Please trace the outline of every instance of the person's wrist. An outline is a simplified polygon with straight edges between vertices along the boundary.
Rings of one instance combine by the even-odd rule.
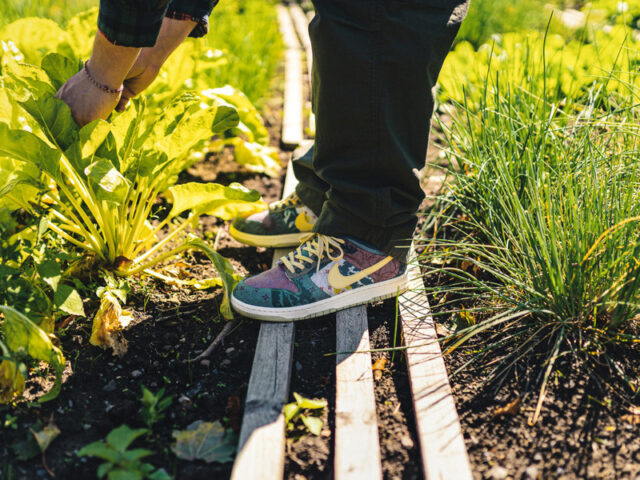
[[[93,83],[97,83],[110,89],[111,90],[117,90],[122,87],[124,80],[124,76],[120,75],[107,67],[109,66],[101,65],[102,62],[96,61],[92,56],[85,64],[86,71],[87,75]]]

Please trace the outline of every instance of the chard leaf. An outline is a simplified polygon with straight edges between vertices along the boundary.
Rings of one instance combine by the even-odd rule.
[[[37,98],[48,96],[53,96],[56,92],[46,72],[40,68],[33,65],[19,63],[9,57],[3,57],[2,66],[5,81],[7,85],[11,89],[11,93],[18,101],[24,101],[33,96]]]
[[[13,351],[18,351],[23,348],[32,358],[47,362],[53,365],[56,375],[56,380],[52,389],[45,395],[38,400],[42,403],[56,398],[60,390],[63,370],[65,365],[65,359],[62,353],[51,341],[48,335],[39,327],[25,316],[9,306],[0,306],[0,310],[4,315],[3,330],[6,343],[9,349]]]
[[[95,36],[97,29],[98,6],[93,8],[75,15],[72,19],[68,21],[65,30],[67,35],[66,39],[72,51],[77,59],[89,58],[93,44],[92,40]]]
[[[22,126],[20,119],[23,114],[24,114],[22,110],[16,103],[13,97],[10,96],[7,88],[0,88],[0,122],[4,122],[14,129],[21,128]]]
[[[234,154],[236,162],[242,165],[250,171],[264,173],[272,177],[279,177],[281,170],[281,166],[278,151],[274,148],[256,143],[247,142],[238,137],[227,140],[226,142],[234,146]]]
[[[61,180],[59,162],[60,154],[35,135],[27,131],[10,129],[7,124],[0,122],[0,155],[10,157],[32,165],[36,165],[56,180]]]
[[[108,348],[112,348],[115,355],[120,356],[124,355],[127,350],[127,342],[123,337],[121,333],[123,326],[121,319],[123,312],[117,297],[111,291],[107,291],[102,295],[100,308],[94,318],[92,326],[92,333],[90,339],[90,343],[95,346],[98,346],[104,349]]]
[[[223,283],[224,295],[220,310],[223,316],[227,319],[233,319],[233,314],[230,304],[229,298],[231,293],[237,282],[237,278],[234,274],[233,266],[228,260],[213,249],[200,238],[195,237],[186,242],[185,247],[198,249],[204,252],[213,263],[221,278]]]
[[[20,102],[23,107],[34,119],[51,142],[63,151],[67,150],[77,139],[79,127],[73,119],[71,112],[67,104],[62,100],[52,96],[46,96],[38,98],[30,98],[24,101]]]
[[[41,58],[47,53],[53,51],[69,54],[71,50],[68,44],[69,37],[65,31],[61,29],[57,23],[51,20],[43,18],[30,17],[28,18],[20,19],[7,25],[0,30],[0,40],[12,40],[19,50],[24,54],[26,62],[33,64],[38,64]]]
[[[86,167],[85,171],[88,181],[94,192],[97,199],[119,205],[124,201],[129,189],[129,183],[108,159],[99,159]]]
[[[166,153],[169,159],[173,159],[181,157],[202,140],[209,138],[215,133],[220,132],[231,126],[237,125],[238,117],[233,108],[229,107],[209,107],[211,108],[201,109],[189,115],[184,115],[180,122],[176,126],[172,132],[156,143],[155,148]]]
[[[72,76],[78,72],[83,67],[78,62],[57,53],[49,53],[42,59],[41,68],[45,71],[54,87],[56,91]]]
[[[55,290],[54,295],[54,304],[59,310],[72,315],[85,316],[82,299],[77,291],[69,285],[63,284],[59,284]]]
[[[111,130],[110,124],[102,119],[98,119],[82,127],[78,133],[78,140],[71,145],[67,150],[65,154],[72,162],[77,170],[81,172],[88,166],[93,156],[106,139]]]
[[[174,217],[187,210],[193,210],[198,215],[206,214],[213,215],[226,220],[245,214],[250,214],[265,209],[265,206],[258,191],[248,189],[237,183],[226,186],[214,183],[203,183],[191,182],[170,187],[165,193],[168,201],[174,205],[168,216]]]
[[[245,94],[241,91],[229,85],[223,87],[205,90],[201,92],[204,97],[220,101],[222,99],[235,107],[238,113],[240,122],[238,128],[246,134],[250,141],[265,145],[269,143],[269,134],[258,111]]]

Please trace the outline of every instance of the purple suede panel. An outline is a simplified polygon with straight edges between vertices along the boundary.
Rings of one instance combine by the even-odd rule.
[[[350,242],[346,241],[343,248],[344,252],[344,259],[362,271],[387,257],[387,255],[381,255],[369,252],[357,246]],[[388,263],[384,267],[369,275],[374,282],[378,282],[388,280],[398,275],[400,271],[400,262],[394,259]]]
[[[275,267],[260,274],[249,278],[244,281],[248,286],[255,288],[259,288],[282,289],[297,293],[299,288],[287,277],[283,266],[280,264]]]

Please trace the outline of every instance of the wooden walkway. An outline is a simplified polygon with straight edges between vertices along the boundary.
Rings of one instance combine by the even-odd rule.
[[[458,418],[432,318],[415,257],[411,254],[410,269],[411,285],[409,291],[399,297],[399,317],[403,331],[411,386],[424,476],[427,480],[444,479],[471,480],[472,476]],[[338,480],[382,480],[382,474],[366,305],[336,312],[336,379],[334,478]],[[296,323],[277,324],[262,322],[260,329],[248,390],[237,455],[232,474],[233,480],[281,480],[284,475],[285,447],[285,427],[282,407],[288,401]],[[283,114],[283,148],[291,148],[302,142],[302,53],[309,40],[304,38],[306,29],[302,27],[303,12],[296,6],[279,5],[279,20],[287,51],[286,59],[285,102]],[[283,198],[294,190],[296,181],[289,164],[283,194]],[[274,262],[288,252],[281,249],[274,252]]]

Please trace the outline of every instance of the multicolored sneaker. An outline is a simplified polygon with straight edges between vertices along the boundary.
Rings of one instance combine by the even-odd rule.
[[[231,304],[236,311],[245,316],[261,320],[280,322],[311,318],[349,307],[395,296],[407,289],[408,279],[405,265],[391,257],[351,239],[333,237],[312,233],[306,241],[295,250],[280,260],[275,267],[258,275],[245,279],[238,284],[232,293]]]
[[[246,218],[238,218],[230,225],[229,230],[230,235],[239,242],[253,246],[268,247],[289,247],[298,246],[303,238],[309,235],[318,217],[307,207],[302,203],[296,194],[293,193],[284,199],[270,205],[269,209],[252,215]]]

